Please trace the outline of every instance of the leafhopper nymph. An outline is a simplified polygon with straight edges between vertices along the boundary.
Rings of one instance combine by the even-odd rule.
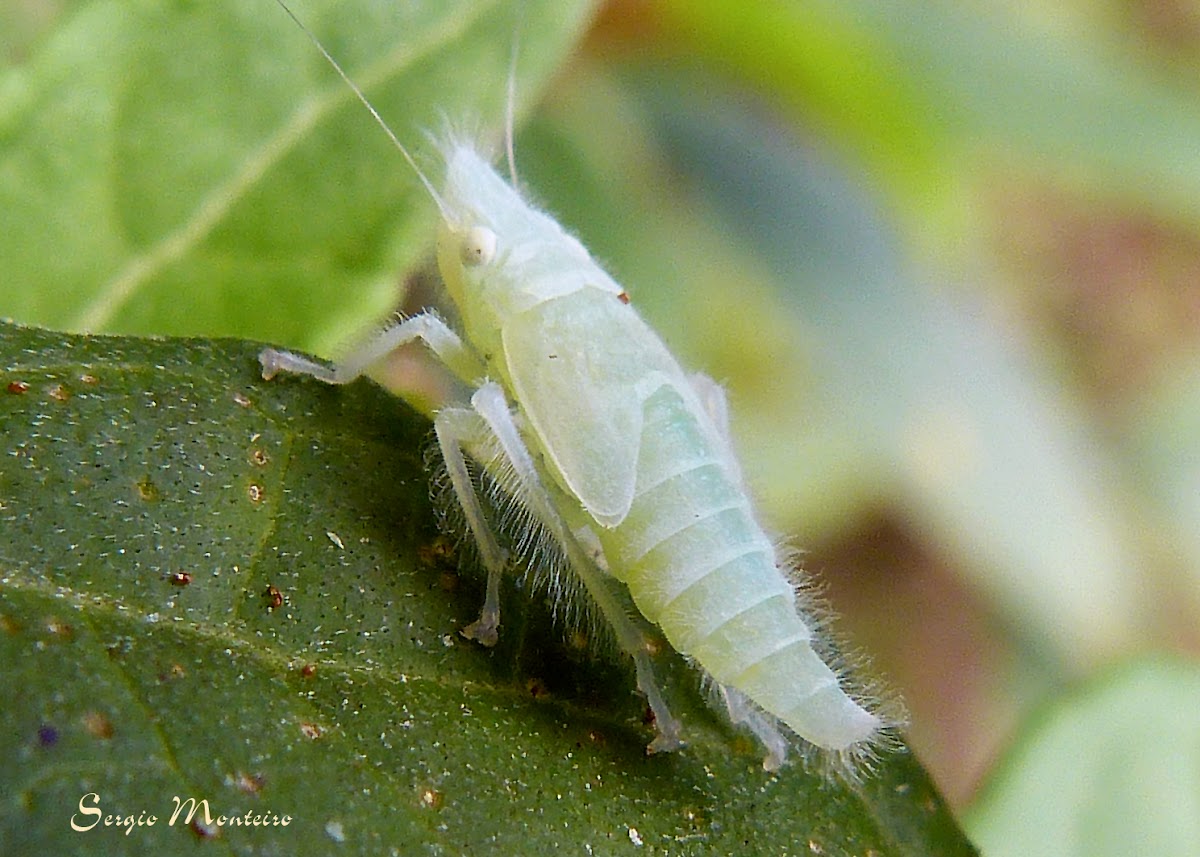
[[[481,502],[474,467],[496,481],[546,542],[636,666],[637,684],[655,716],[651,751],[675,750],[685,739],[654,677],[644,626],[649,621],[711,681],[731,722],[751,730],[765,748],[765,767],[778,768],[788,755],[789,732],[846,766],[870,756],[894,724],[849,690],[842,668],[826,662],[787,555],[763,532],[743,483],[730,440],[723,389],[705,376],[686,373],[632,306],[628,295],[554,219],[530,205],[471,143],[452,137],[439,144],[446,171],[439,190],[421,171],[402,144],[395,142],[441,212],[436,246],[439,271],[461,318],[458,331],[430,312],[398,322],[333,369],[295,354],[268,348],[260,356],[264,379],[285,371],[340,385],[353,380],[397,347],[418,339],[472,392],[439,408],[433,424],[448,483],[488,573],[487,593],[480,617],[463,632],[484,645],[494,644],[501,629],[499,591],[502,575],[523,569],[498,538]],[[319,42],[317,46],[395,141],[395,136]]]

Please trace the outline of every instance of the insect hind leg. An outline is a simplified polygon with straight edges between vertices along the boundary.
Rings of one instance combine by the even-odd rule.
[[[555,507],[553,498],[542,482],[532,457],[520,434],[502,389],[492,381],[480,387],[472,397],[472,405],[481,419],[487,423],[512,469],[516,484],[508,486],[518,501],[524,504],[563,550],[571,569],[578,578],[610,627],[619,645],[634,660],[638,687],[647,700],[655,719],[656,736],[647,748],[650,753],[674,750],[682,745],[679,722],[671,715],[653,672],[648,644],[642,630],[631,616],[625,603],[614,589],[612,579],[586,551]]]
[[[500,620],[499,597],[501,580],[508,563],[507,553],[500,545],[485,516],[468,469],[463,446],[478,446],[485,438],[489,427],[475,412],[462,408],[445,408],[439,412],[434,422],[435,433],[445,464],[447,477],[466,521],[467,526],[477,545],[481,560],[487,572],[485,601],[479,619],[461,630],[463,636],[490,647],[497,643]]]
[[[716,683],[716,691],[724,705],[728,718],[733,725],[746,727],[759,741],[766,752],[763,762],[763,770],[772,771],[780,769],[786,760],[788,748],[788,741],[780,731],[773,718],[763,712],[741,693],[735,689],[724,684]]]

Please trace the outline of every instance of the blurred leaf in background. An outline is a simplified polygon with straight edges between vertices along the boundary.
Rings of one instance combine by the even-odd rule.
[[[988,857],[1015,857],[1032,853],[1074,855],[1195,854],[1200,835],[1200,821],[1194,808],[1200,789],[1200,717],[1200,668],[1173,658],[1155,658],[1105,671],[1082,687],[1042,707],[1029,724],[1022,739],[995,772],[971,810],[970,826]]]
[[[0,185],[0,261],[11,282],[0,311],[23,321],[62,328],[154,334],[203,332],[269,338],[329,349],[391,309],[397,298],[396,277],[427,249],[433,214],[411,172],[368,114],[295,24],[273,3],[185,4],[94,2],[79,4],[23,63],[4,76],[0,128],[5,150]],[[405,4],[320,2],[299,10],[415,150],[447,121],[490,128],[502,114],[516,12],[505,3]],[[542,3],[526,9],[517,86],[531,97],[587,21],[588,3]]]
[[[630,0],[607,4],[590,38],[516,142],[522,182],[583,237],[687,362],[729,384],[744,466],[777,530],[796,536],[858,640],[903,690],[913,712],[912,741],[953,800],[964,802],[1018,718],[1037,701],[1104,663],[1145,648],[1195,651],[1200,610],[1200,404],[1196,336],[1200,313],[1200,17],[1186,2],[1056,5],[899,0],[734,3],[729,0]],[[54,27],[27,27],[32,44],[4,43],[17,62],[0,83],[0,314],[54,327],[256,337],[330,354],[398,301],[395,284],[428,247],[433,214],[404,165],[303,38],[269,3],[166,7],[93,2],[70,4]],[[438,24],[420,23],[421,4],[309,3],[297,9],[435,173],[420,131],[440,128],[439,110],[496,128],[514,16],[506,3],[463,4]],[[525,108],[585,14],[529,11],[517,85]],[[389,36],[384,8],[395,10],[421,38]]]

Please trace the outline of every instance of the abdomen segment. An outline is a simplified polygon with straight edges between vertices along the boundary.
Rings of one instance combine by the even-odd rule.
[[[724,464],[730,458],[691,401],[671,386],[663,386],[647,400],[639,453],[637,489],[629,513],[619,526],[600,534],[613,573],[627,585],[642,615],[659,626],[673,646],[703,667],[717,682],[736,689],[810,743],[832,750],[846,750],[876,734],[882,722],[844,692],[837,673],[822,661],[812,646],[813,631],[797,611],[795,591],[786,571],[777,567],[775,547],[763,532],[736,475]]]

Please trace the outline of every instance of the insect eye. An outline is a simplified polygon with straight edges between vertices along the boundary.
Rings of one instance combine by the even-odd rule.
[[[463,236],[460,251],[463,264],[473,266],[487,264],[494,258],[497,245],[497,236],[491,229],[481,226],[476,226],[469,229]]]

